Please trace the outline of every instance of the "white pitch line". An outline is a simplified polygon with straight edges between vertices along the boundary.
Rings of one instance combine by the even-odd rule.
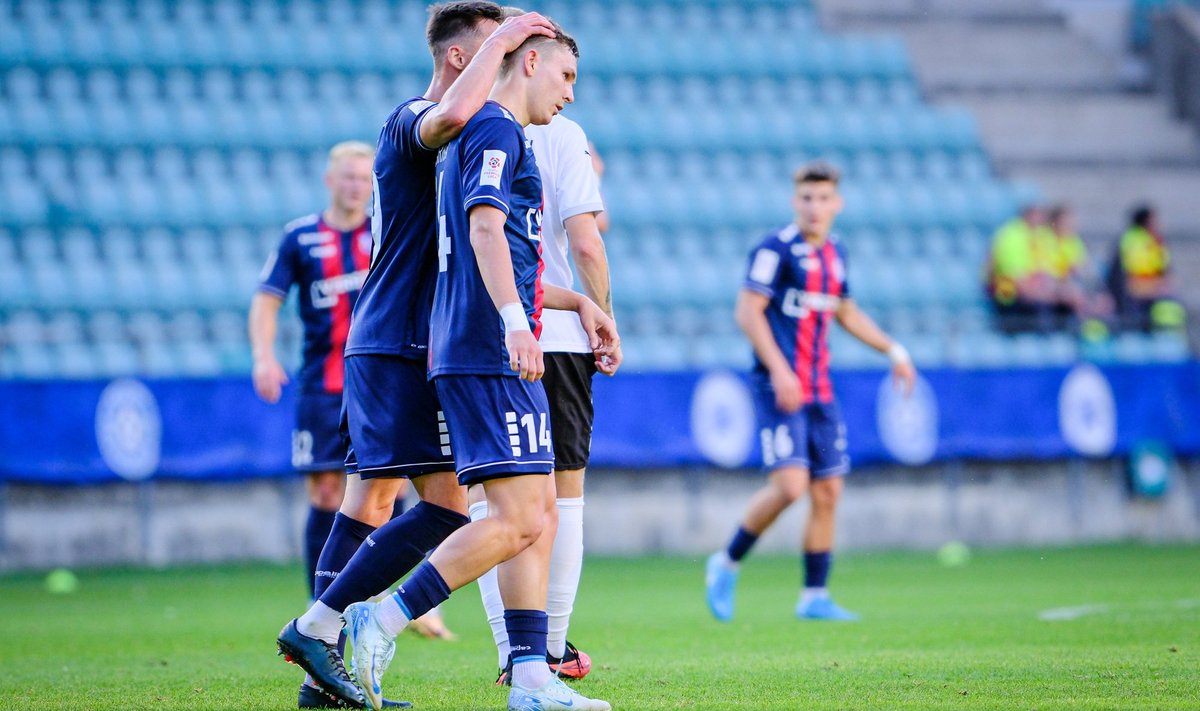
[[[1107,604],[1090,604],[1068,607],[1054,608],[1042,611],[1038,615],[1039,619],[1045,621],[1068,621],[1078,619],[1087,616],[1101,614],[1109,611],[1112,607]]]

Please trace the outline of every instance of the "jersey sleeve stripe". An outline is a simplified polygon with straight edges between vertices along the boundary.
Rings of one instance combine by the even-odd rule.
[[[605,209],[603,202],[590,202],[566,208],[560,207],[560,217],[564,222],[572,217],[588,213],[596,213],[603,212]]]
[[[288,292],[279,289],[271,285],[263,283],[260,283],[257,288],[257,291],[266,293],[277,296],[286,300]]]
[[[750,280],[748,280],[743,283],[742,288],[768,297],[772,297],[776,294],[771,288]]]
[[[507,204],[498,198],[490,195],[480,195],[468,199],[464,204],[464,208],[468,210],[473,206],[481,202],[486,201],[493,203],[507,215],[511,210]]]

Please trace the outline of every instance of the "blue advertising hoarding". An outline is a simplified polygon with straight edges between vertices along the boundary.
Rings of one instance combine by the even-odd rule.
[[[847,429],[850,456],[858,466],[894,462],[917,464],[950,459],[1002,460],[1124,455],[1140,440],[1157,439],[1182,455],[1200,454],[1200,362],[1176,365],[1055,368],[1018,370],[927,370],[910,398],[896,392],[884,372],[843,370],[834,377]],[[63,484],[137,480],[153,477],[200,480],[289,476],[293,401],[291,392],[276,406],[257,400],[248,379],[147,380],[123,379],[114,381],[0,381],[0,480]],[[758,435],[745,376],[724,371],[649,373],[624,372],[612,379],[598,377],[595,386],[596,424],[593,440],[593,467],[652,468],[708,466],[757,467],[759,459]]]

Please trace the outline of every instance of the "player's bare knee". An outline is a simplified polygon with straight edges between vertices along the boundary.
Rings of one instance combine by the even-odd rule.
[[[308,484],[308,491],[310,503],[317,509],[328,511],[337,511],[342,502],[344,491],[344,475],[335,471],[326,471],[310,474]]]
[[[840,499],[842,488],[840,478],[816,481],[811,488],[812,508],[814,515],[832,515]]]
[[[779,498],[789,505],[803,497],[808,489],[808,475],[806,471],[797,469],[782,469],[774,473],[771,478],[771,482]]]

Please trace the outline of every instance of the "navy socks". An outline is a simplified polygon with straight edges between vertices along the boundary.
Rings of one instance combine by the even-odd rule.
[[[304,550],[308,584],[310,592],[310,599],[316,599],[317,594],[314,587],[314,577],[323,548],[328,538],[335,519],[336,511],[325,511],[310,506],[304,532]]]
[[[321,597],[325,591],[340,574],[367,536],[376,529],[372,527],[338,512],[335,518],[327,540],[322,550],[316,567],[314,591],[316,599]]]

